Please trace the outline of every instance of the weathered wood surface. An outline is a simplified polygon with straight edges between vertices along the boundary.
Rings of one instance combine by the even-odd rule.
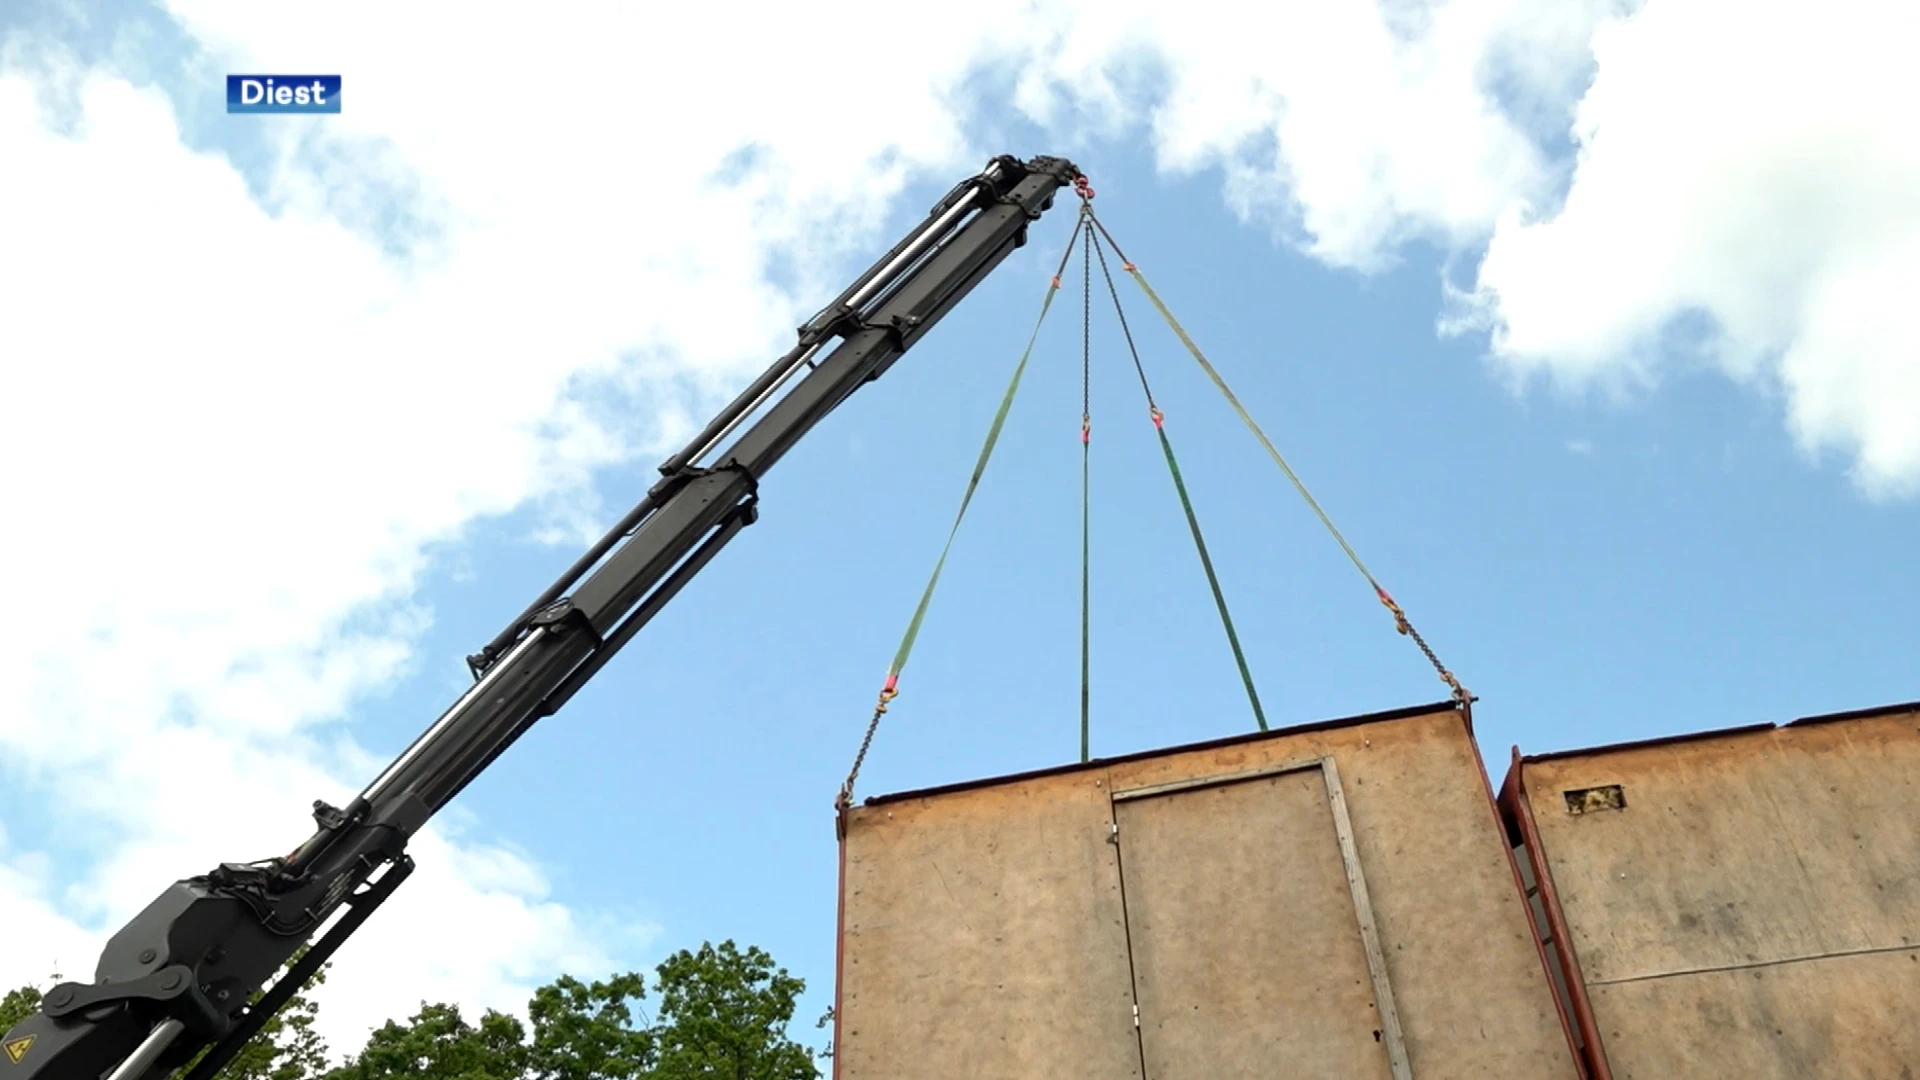
[[[1120,845],[1148,1076],[1154,1080],[1191,1080],[1264,1075],[1281,1062],[1291,1076],[1391,1080],[1378,1014],[1320,770],[1314,769],[1117,803]]]
[[[836,1073],[847,1080],[927,1080],[1139,1077],[1139,1059],[1115,845],[1111,844],[1110,806],[1101,775],[1086,775],[976,790],[963,797],[906,802],[855,811],[844,850],[845,868],[840,1016],[836,1039]]]
[[[847,817],[837,1073],[842,1080],[945,1080],[1040,1077],[1097,1080],[1140,1075],[1143,1040],[1133,1027],[1134,977],[1141,978],[1141,999],[1151,1080],[1177,1080],[1194,1060],[1179,1047],[1234,1041],[1263,1003],[1284,1003],[1330,971],[1358,982],[1347,1020],[1300,1053],[1345,1062],[1355,1030],[1371,1043],[1378,1021],[1325,791],[1310,801],[1286,785],[1318,790],[1317,772],[1265,784],[1267,801],[1221,787],[1157,799],[1211,798],[1224,813],[1159,835],[1130,831],[1145,800],[1111,801],[1110,793],[1331,755],[1337,762],[1414,1077],[1573,1080],[1576,1074],[1472,742],[1456,712],[1446,711],[1175,751],[856,808]],[[1172,916],[1168,897],[1244,894],[1246,903],[1217,903],[1218,925]],[[1230,1059],[1207,1076],[1330,1075],[1271,1055],[1259,1066]],[[1120,859],[1127,859],[1126,896],[1153,928],[1129,946],[1122,908]],[[1280,1031],[1297,1013],[1261,1021]],[[1324,954],[1307,964],[1301,949]]]
[[[1914,1000],[1920,996],[1920,948],[1671,976],[1598,986],[1591,990],[1614,1080],[1670,1080],[1674,1078],[1732,1078],[1754,1080],[1904,1080],[1920,1074],[1920,1023],[1916,1023]]]
[[[1527,798],[1614,1076],[1862,1077],[1920,1075],[1920,960],[1920,748],[1920,714],[1907,714],[1788,727],[1529,762],[1522,766]],[[1620,785],[1625,808],[1569,813],[1566,793]]]
[[[1577,1072],[1546,978],[1473,741],[1456,713],[1448,710],[1415,717],[1276,736],[1217,748],[1171,753],[1112,765],[1112,787],[1122,790],[1196,776],[1229,774],[1330,754],[1338,764],[1415,1078],[1571,1078]]]

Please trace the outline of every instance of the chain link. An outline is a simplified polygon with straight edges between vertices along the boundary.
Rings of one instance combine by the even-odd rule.
[[[851,806],[853,792],[856,780],[890,702],[898,694],[894,689],[889,688],[882,691],[870,722],[853,761],[850,771],[835,801],[836,810],[843,811]]]
[[[1413,640],[1434,668],[1441,680],[1451,688],[1454,699],[1464,706],[1470,703],[1472,695],[1443,663],[1413,625],[1399,605],[1376,584],[1376,590],[1382,602],[1394,617],[1397,631]]]

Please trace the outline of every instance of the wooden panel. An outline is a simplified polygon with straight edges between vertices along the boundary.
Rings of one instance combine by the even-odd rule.
[[[1081,773],[857,810],[848,816],[841,995],[836,1068],[841,1080],[960,1080],[1037,1077],[1096,1080],[1139,1077],[1139,1058],[1110,804],[1101,775]]]
[[[1589,983],[1604,984],[1674,972],[1730,967],[1920,944],[1920,786],[1920,743],[1913,714],[1803,726],[1529,763],[1525,773],[1529,802],[1583,974]],[[1569,813],[1566,792],[1619,784],[1626,807]]]
[[[1039,776],[1003,779],[855,808],[847,817],[837,1066],[841,1080],[952,1080],[1139,1076],[1141,1044],[1132,1027],[1132,990],[1110,825],[1116,806],[1106,793],[1215,777],[1331,755],[1336,760],[1414,1077],[1574,1080],[1577,1070],[1548,985],[1473,743],[1457,711],[1440,709],[1379,720],[1299,730],[1106,762]],[[1298,821],[1333,860],[1337,920],[1290,911],[1284,924],[1289,939],[1326,940],[1358,931],[1323,789]],[[1287,993],[1270,971],[1258,994]],[[1183,887],[1212,891],[1217,883],[1198,877]],[[1251,828],[1235,819],[1220,823],[1228,830]],[[1311,771],[1295,782],[1322,785]],[[1269,1057],[1268,1076],[1286,1064]],[[1353,972],[1368,987],[1364,963]]]
[[[1668,976],[1592,987],[1590,992],[1615,1080],[1734,1077],[1748,1080],[1904,1080],[1920,1069],[1920,950],[1909,949],[1750,968]]]
[[[1253,770],[1329,754],[1338,765],[1415,1077],[1569,1080],[1579,1075],[1534,940],[1474,743],[1456,711],[1446,710],[1396,720],[1275,736],[1224,747],[1174,752],[1110,766],[1115,791],[1197,777]]]
[[[1366,961],[1321,773],[1315,769],[1121,802],[1117,807],[1124,884],[1141,1016],[1142,1041],[1149,1080],[1223,1080],[1285,1075],[1392,1080]]]

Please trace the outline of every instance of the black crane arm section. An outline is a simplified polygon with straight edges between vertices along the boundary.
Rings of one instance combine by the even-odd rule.
[[[799,341],[659,469],[662,476],[641,501],[498,636],[468,660],[476,682],[345,808],[315,803],[316,831],[288,855],[258,863],[232,864],[175,883],[108,940],[91,983],[65,983],[48,991],[41,1010],[0,1037],[0,1080],[158,1080],[203,1055],[188,1076],[210,1078],[413,870],[407,840],[537,721],[557,711],[737,533],[756,518],[758,480],[815,425],[862,385],[880,376],[1017,247],[1060,190],[1082,176],[1065,158],[1040,157],[1024,162],[1003,155],[941,199],[922,222],[799,331]]]

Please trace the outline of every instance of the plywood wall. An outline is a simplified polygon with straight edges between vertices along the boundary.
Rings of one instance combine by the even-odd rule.
[[[1609,1068],[1615,1080],[1734,1076],[1749,1079],[1906,1077],[1920,1071],[1920,733],[1920,711],[1792,726],[1524,762],[1523,792]]]
[[[947,1080],[1003,1078],[1190,1080],[1269,1077],[1573,1079],[1578,1076],[1470,734],[1456,710],[1436,710],[1149,755],[860,807],[845,822],[836,1075],[843,1080]]]

